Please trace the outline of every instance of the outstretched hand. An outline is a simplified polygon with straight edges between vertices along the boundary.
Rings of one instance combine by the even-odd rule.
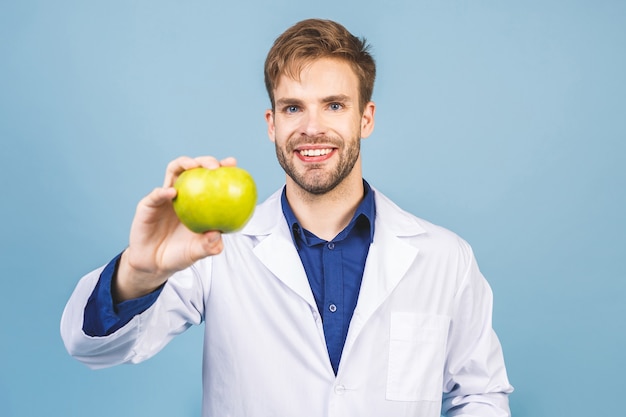
[[[114,296],[117,302],[138,297],[153,291],[161,285],[175,272],[187,268],[200,259],[221,253],[223,246],[220,231],[210,231],[200,234],[192,232],[181,223],[174,212],[172,201],[177,194],[173,186],[177,178],[183,171],[198,167],[213,169],[223,166],[236,166],[235,158],[227,158],[220,161],[210,156],[197,157],[199,158],[180,157],[169,163],[166,172],[163,186],[156,188],[139,202],[131,228],[128,247],[122,255],[114,287]]]

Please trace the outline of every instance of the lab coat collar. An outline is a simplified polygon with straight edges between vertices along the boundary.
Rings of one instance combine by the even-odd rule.
[[[414,216],[402,210],[384,195],[373,187],[376,209],[374,241],[370,247],[359,297],[344,350],[349,347],[369,318],[378,307],[389,295],[404,276],[415,259],[419,249],[411,244],[405,238],[418,235],[426,232]],[[282,189],[272,194],[268,199],[257,207],[254,216],[241,233],[245,235],[253,236],[258,242],[254,248],[255,255],[274,275],[301,297],[316,311],[317,307],[307,277],[292,239],[288,225],[282,212],[280,198]]]
[[[403,237],[414,236],[425,232],[425,229],[417,222],[413,216],[399,208],[398,206],[374,187],[370,187],[374,193],[376,211],[375,230],[377,231],[378,224],[385,228],[392,234],[398,237]],[[242,231],[242,234],[259,237],[266,236],[277,230],[284,225],[288,231],[289,229],[281,209],[280,200],[283,187],[275,192],[262,203],[256,207],[255,214],[251,220]]]

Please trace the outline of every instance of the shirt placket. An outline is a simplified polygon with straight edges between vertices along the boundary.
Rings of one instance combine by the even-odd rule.
[[[342,338],[343,320],[345,307],[343,301],[343,284],[342,251],[337,243],[331,241],[326,243],[323,249],[323,271],[324,279],[323,324],[324,332],[328,351],[331,363],[336,374],[343,347]]]

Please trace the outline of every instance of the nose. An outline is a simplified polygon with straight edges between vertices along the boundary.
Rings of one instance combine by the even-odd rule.
[[[313,137],[326,133],[325,123],[322,116],[319,111],[311,109],[305,113],[302,122],[302,127],[301,129],[302,135]]]

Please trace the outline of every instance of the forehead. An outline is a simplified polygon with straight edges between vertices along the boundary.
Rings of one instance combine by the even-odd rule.
[[[347,96],[356,96],[358,93],[358,78],[355,72],[349,63],[344,60],[328,58],[321,58],[301,65],[299,70],[283,73],[279,78],[275,90],[275,98],[277,99],[283,96],[301,95],[302,94],[324,96],[334,94],[343,94]]]

